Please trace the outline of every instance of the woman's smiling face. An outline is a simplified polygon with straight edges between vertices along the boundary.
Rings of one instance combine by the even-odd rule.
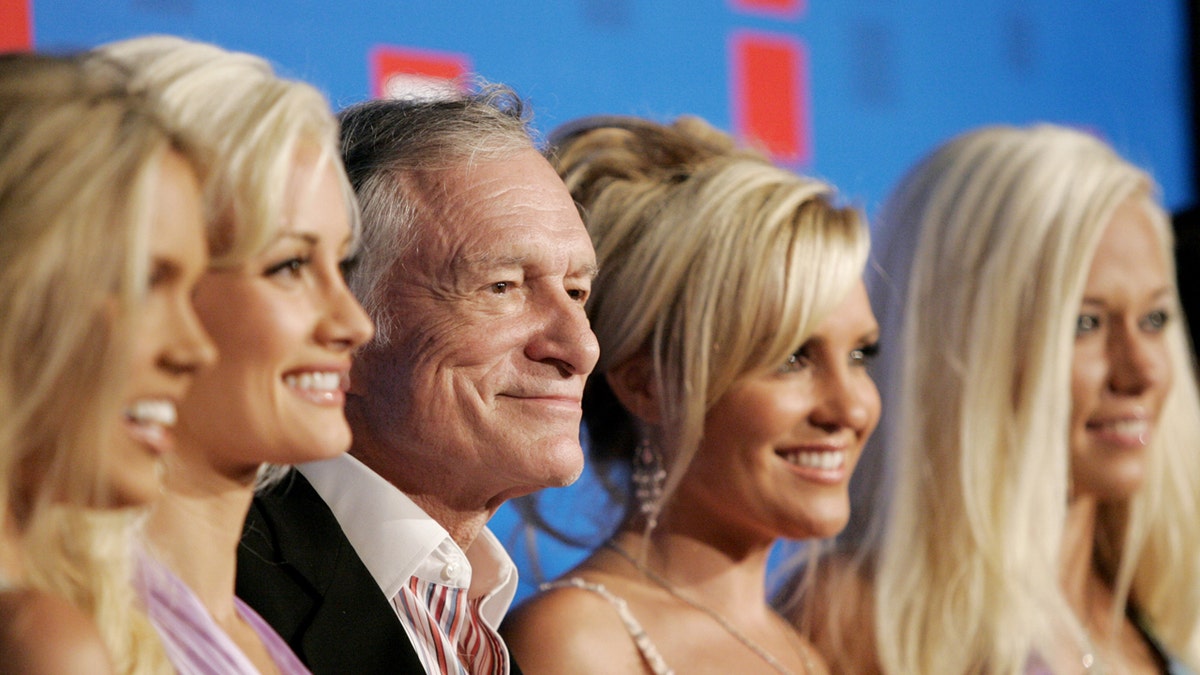
[[[252,476],[261,463],[292,464],[332,457],[348,449],[352,436],[342,411],[352,352],[372,336],[373,326],[344,283],[340,266],[353,245],[349,214],[334,165],[311,150],[297,155],[290,183],[285,226],[263,250],[238,267],[208,271],[197,288],[197,312],[222,354],[218,365],[197,382],[181,414],[182,462],[204,461],[226,475]]]
[[[115,507],[148,503],[162,493],[161,461],[175,450],[173,429],[177,410],[197,372],[213,364],[217,355],[194,312],[192,300],[193,290],[208,264],[200,191],[196,177],[184,160],[172,152],[163,155],[155,198],[151,212],[147,290],[144,305],[134,308],[133,349],[123,422],[117,432],[110,461],[109,483]]]
[[[1087,280],[1079,313],[1072,369],[1072,417],[1069,437],[1073,491],[1075,495],[1091,494],[1101,500],[1125,500],[1141,487],[1146,471],[1146,447],[1156,430],[1164,400],[1172,385],[1172,366],[1164,329],[1170,319],[1175,289],[1167,275],[1167,260],[1141,197],[1129,199],[1118,207],[1099,242]]]
[[[858,284],[836,310],[828,316],[792,357],[776,371],[743,377],[713,405],[706,417],[703,441],[671,504],[672,517],[699,517],[710,523],[708,530],[732,533],[742,532],[759,539],[829,537],[841,530],[849,517],[848,482],[864,445],[879,420],[881,405],[879,393],[865,366],[875,351],[879,330],[862,283]],[[710,525],[724,520],[722,529]]]

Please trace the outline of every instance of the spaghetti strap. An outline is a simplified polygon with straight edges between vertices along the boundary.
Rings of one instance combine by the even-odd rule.
[[[587,582],[578,576],[545,584],[540,587],[542,591],[559,588],[576,588],[592,592],[606,600],[613,606],[637,648],[643,660],[654,675],[674,675],[674,671],[668,666],[658,650],[630,610],[625,600],[613,594],[601,584]]]

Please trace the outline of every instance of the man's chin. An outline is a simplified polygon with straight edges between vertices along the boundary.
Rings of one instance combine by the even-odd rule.
[[[572,485],[582,476],[584,466],[581,460],[578,466],[569,472],[564,472],[557,476],[553,482],[544,487],[566,487]]]
[[[560,460],[555,465],[553,471],[548,474],[545,487],[566,487],[577,481],[581,476],[585,466],[583,450],[576,437],[560,445],[555,456]]]

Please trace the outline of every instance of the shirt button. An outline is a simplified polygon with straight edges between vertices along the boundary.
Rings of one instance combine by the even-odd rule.
[[[442,573],[442,578],[447,581],[452,581],[457,579],[461,570],[461,566],[458,560],[452,560],[444,566]]]

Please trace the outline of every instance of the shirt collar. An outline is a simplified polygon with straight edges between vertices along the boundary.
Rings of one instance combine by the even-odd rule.
[[[393,598],[412,576],[443,584],[468,588],[470,598],[484,597],[480,607],[481,616],[495,629],[515,597],[518,580],[515,564],[491,531],[485,527],[465,554],[444,529],[405,494],[354,457],[344,453],[338,457],[297,467],[333,512],[347,538],[386,597]]]

